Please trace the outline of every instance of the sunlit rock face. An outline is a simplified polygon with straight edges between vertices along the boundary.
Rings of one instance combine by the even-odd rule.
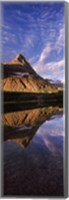
[[[46,93],[58,92],[58,87],[54,85],[47,80],[45,80],[37,74],[37,72],[33,69],[31,65],[23,55],[19,54],[11,61],[6,63],[2,63],[3,79],[1,83],[1,86],[0,87],[2,87],[3,91],[7,91],[8,92],[12,91],[15,92],[39,92],[44,93],[48,92]]]

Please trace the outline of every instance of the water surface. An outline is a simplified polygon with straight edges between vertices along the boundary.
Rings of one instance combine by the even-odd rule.
[[[64,170],[63,166],[64,158],[64,120],[63,109],[58,107],[53,107],[49,106],[51,107],[46,107],[22,111],[19,111],[11,113],[7,113],[2,116],[2,121],[4,128],[4,195],[15,196],[21,195],[22,196],[43,196],[47,197],[54,196],[64,196]]]

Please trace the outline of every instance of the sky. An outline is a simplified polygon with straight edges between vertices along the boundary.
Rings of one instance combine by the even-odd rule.
[[[63,2],[33,2],[29,3],[29,2],[14,3],[12,3],[6,2],[2,3],[2,48],[3,46],[2,62],[6,62],[11,60],[16,57],[16,55],[20,53],[24,55],[29,62],[39,75],[40,75],[44,78],[49,78],[49,79],[65,81],[65,3]]]

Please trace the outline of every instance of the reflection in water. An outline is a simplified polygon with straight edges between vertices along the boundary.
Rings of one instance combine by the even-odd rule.
[[[2,123],[4,127],[4,194],[7,195],[11,195],[40,196],[40,195],[47,196],[62,196],[64,195],[63,188],[63,143],[64,139],[63,135],[64,131],[63,120],[64,120],[63,116],[63,112],[62,108],[56,107],[43,107],[45,108],[41,108],[30,110],[21,111],[11,113],[7,113],[2,116]]]
[[[24,146],[25,147],[27,146],[41,125],[41,124],[47,120],[53,119],[52,118],[52,116],[55,117],[55,115],[62,115],[62,108],[54,107],[55,108],[51,107],[45,107],[43,108],[35,109],[31,110],[16,112],[4,114],[2,118],[4,127],[4,140],[10,140],[15,141],[20,144]]]

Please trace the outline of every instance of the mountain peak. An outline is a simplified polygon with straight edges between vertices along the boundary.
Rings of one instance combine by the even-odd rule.
[[[24,64],[24,62],[27,62],[25,57],[21,54],[17,54],[17,56],[13,59],[16,61],[18,61]]]
[[[19,53],[19,54],[16,55],[16,59],[22,58],[21,59],[25,58],[23,55]]]
[[[10,61],[11,62],[5,63],[3,64],[4,70],[4,74],[6,78],[9,74],[9,76],[14,76],[12,75],[18,76],[18,74],[19,72],[19,76],[23,77],[21,76],[25,75],[29,75],[27,74],[35,76],[39,76],[31,66],[30,64],[25,57],[21,54],[17,54],[15,58]],[[10,65],[10,69],[8,68]]]

